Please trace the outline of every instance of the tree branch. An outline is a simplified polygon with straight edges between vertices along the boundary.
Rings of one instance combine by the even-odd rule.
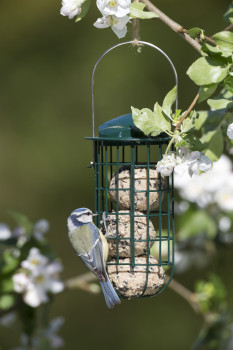
[[[226,27],[223,31],[228,31],[232,29],[233,28],[233,24],[230,24],[230,25]]]
[[[178,124],[176,126],[175,130],[178,130],[180,127],[185,118],[188,117],[189,114],[192,110],[197,102],[199,97],[199,93],[198,93],[191,104],[188,109],[182,117],[181,119],[180,117]]]
[[[70,279],[65,282],[65,286],[70,289],[80,289],[93,293],[98,293],[100,290],[100,288],[94,290],[94,291],[89,287],[94,285],[89,282],[97,282],[97,278],[96,277],[93,273],[89,272],[86,273],[81,275]],[[199,313],[200,311],[199,305],[197,301],[196,300],[196,294],[190,291],[185,287],[178,282],[173,279],[172,279],[169,285],[169,289],[170,288],[188,302],[195,312]],[[165,282],[168,282],[169,278],[168,275],[165,279]],[[100,286],[96,285],[95,286],[99,287]]]
[[[167,25],[174,31],[178,34],[186,41],[192,46],[193,46],[198,53],[202,55],[201,46],[198,42],[198,41],[191,38],[187,33],[183,32],[183,27],[179,24],[174,21],[161,11],[153,4],[148,0],[140,0],[145,3],[147,8],[151,11],[154,12],[159,15],[160,20],[164,22]]]
[[[93,273],[89,272],[86,273],[81,275],[73,278],[68,279],[65,283],[66,288],[71,289],[80,289],[86,291],[90,293],[96,294],[100,292],[100,286],[95,283],[90,283],[93,282],[97,282],[97,279]]]
[[[196,294],[188,290],[188,289],[178,282],[176,280],[172,279],[169,285],[170,288],[184,299],[187,301],[195,312],[200,313],[200,310],[199,305],[196,300]],[[165,280],[166,283],[170,277],[166,277]]]

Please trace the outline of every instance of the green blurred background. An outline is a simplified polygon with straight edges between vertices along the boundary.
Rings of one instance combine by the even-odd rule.
[[[92,25],[100,15],[94,3],[87,17],[78,24],[60,15],[60,2],[53,0],[1,0],[0,5],[0,199],[0,221],[14,225],[7,211],[14,210],[27,214],[33,221],[43,217],[50,221],[51,228],[47,238],[62,259],[64,266],[63,278],[68,278],[86,271],[73,252],[67,237],[66,219],[73,209],[83,206],[93,208],[93,171],[86,167],[92,159],[92,149],[90,141],[85,141],[84,136],[91,136],[91,102],[90,79],[95,62],[103,51],[119,41],[111,29],[99,30]],[[158,297],[127,301],[110,311],[106,308],[103,295],[93,296],[81,291],[66,292],[56,297],[52,310],[52,316],[64,315],[66,321],[61,333],[65,340],[65,349],[93,348],[112,349],[189,349],[201,326],[201,320],[180,297],[168,290]],[[95,92],[97,125],[115,117],[130,112],[130,105],[140,108],[152,107],[155,100],[161,101],[163,96],[174,84],[172,72],[167,62],[151,49],[144,49],[140,55],[130,48],[123,47],[109,54],[99,66],[96,76]],[[186,109],[198,90],[184,73],[198,55],[187,43],[157,19],[141,23],[141,39],[151,42],[161,47],[172,59],[178,71],[180,92],[179,96],[180,108]],[[207,36],[219,31],[227,25],[221,18],[230,2],[226,0],[198,0],[189,2],[184,0],[157,0],[156,5],[175,20],[186,28],[197,26],[207,30]],[[211,270],[220,273],[228,291],[232,290],[231,268],[233,260],[230,249],[223,252],[224,259],[212,263]],[[7,350],[19,343],[19,339],[9,330],[0,329],[1,346]],[[205,277],[205,271],[194,270],[176,278],[191,289],[196,278]],[[130,26],[126,39],[132,39],[132,30]],[[233,297],[229,292],[228,301],[233,307]]]

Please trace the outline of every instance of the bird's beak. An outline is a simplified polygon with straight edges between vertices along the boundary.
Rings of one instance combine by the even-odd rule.
[[[96,213],[93,213],[92,216],[98,216],[100,214]]]

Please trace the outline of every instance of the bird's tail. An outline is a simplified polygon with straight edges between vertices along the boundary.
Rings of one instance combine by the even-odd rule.
[[[109,279],[108,275],[107,277],[107,281],[105,282],[100,282],[100,284],[102,288],[104,295],[106,303],[109,309],[110,308],[114,308],[112,307],[116,304],[120,304],[121,302]]]

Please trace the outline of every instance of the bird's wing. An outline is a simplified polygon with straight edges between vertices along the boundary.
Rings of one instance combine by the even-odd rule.
[[[106,281],[107,279],[106,271],[104,262],[102,242],[98,228],[92,223],[89,223],[82,226],[82,230],[78,229],[77,228],[73,234],[73,238],[78,236],[78,243],[75,248],[77,254],[88,268],[102,281]]]

